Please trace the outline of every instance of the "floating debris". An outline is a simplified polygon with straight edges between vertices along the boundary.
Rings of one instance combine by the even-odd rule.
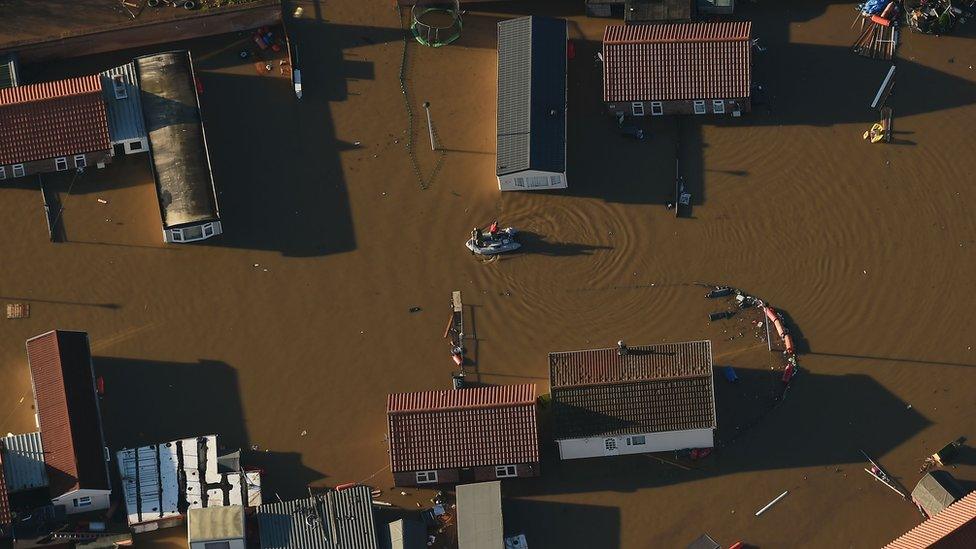
[[[8,319],[24,319],[29,317],[30,313],[30,305],[23,303],[9,303],[6,308],[6,314]]]
[[[765,506],[755,513],[755,516],[759,516],[775,504],[782,499],[790,492],[785,491],[770,502]]]

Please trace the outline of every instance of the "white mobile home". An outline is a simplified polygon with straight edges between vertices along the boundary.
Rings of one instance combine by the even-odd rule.
[[[551,353],[549,357],[554,433],[561,459],[572,459],[712,447],[716,418],[710,341],[693,342],[634,347],[620,345],[616,348]]]
[[[524,17],[498,22],[498,85],[496,174],[500,190],[534,190],[566,188],[566,108],[567,102],[566,81],[567,26],[565,20],[543,17]]]

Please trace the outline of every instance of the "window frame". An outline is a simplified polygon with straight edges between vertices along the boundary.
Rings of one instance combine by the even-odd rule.
[[[645,112],[643,102],[632,102],[631,106],[632,110],[633,116],[641,116],[641,117],[645,116]],[[639,114],[638,112],[639,109]]]
[[[75,168],[87,168],[87,158],[85,154],[74,155],[74,162]]]
[[[64,171],[68,170],[68,166],[67,157],[56,157],[55,160],[55,165],[56,171]],[[59,167],[63,164],[64,167]]]
[[[181,229],[170,229],[170,235],[173,242],[183,242],[183,235]]]
[[[651,102],[651,116],[663,116],[663,102],[659,101]]]
[[[429,470],[425,471],[415,471],[415,479],[418,484],[433,484],[438,482],[438,476],[436,470]]]
[[[13,164],[12,167],[12,173],[14,178],[23,177],[26,175],[25,166],[24,164]],[[18,171],[20,172],[18,176]]]
[[[93,501],[91,496],[81,496],[83,497],[75,498],[72,502],[74,507],[77,508],[88,507],[93,505]]]
[[[703,114],[707,114],[707,108],[705,100],[693,100],[693,104],[694,114],[699,115]]]
[[[637,446],[646,445],[646,435],[633,435],[628,437],[627,442],[628,446]]]
[[[718,114],[726,114],[725,101],[723,100],[712,100],[712,105],[713,113]]]
[[[6,178],[6,167],[4,166],[0,166],[0,180],[5,180]]]
[[[518,476],[517,467],[516,465],[495,465],[495,472],[496,478],[513,478]]]

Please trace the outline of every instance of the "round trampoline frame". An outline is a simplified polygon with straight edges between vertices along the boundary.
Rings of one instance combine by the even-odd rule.
[[[417,1],[411,9],[411,22],[410,29],[417,42],[426,46],[436,48],[450,44],[460,37],[463,25],[461,19],[460,7],[458,0],[433,0],[429,1]],[[443,13],[451,17],[451,24],[444,26],[435,26],[424,22],[423,18],[430,13]]]

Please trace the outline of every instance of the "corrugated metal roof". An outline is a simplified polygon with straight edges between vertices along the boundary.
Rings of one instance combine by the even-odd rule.
[[[176,51],[140,57],[134,60],[141,96],[145,126],[148,133],[153,170],[164,228],[218,220],[217,202],[204,129],[195,84],[191,58],[188,51]]]
[[[0,164],[13,164],[110,149],[111,145],[109,137],[106,109],[99,77],[95,75],[51,82],[0,89],[0,126],[4,131],[0,133]]]
[[[566,120],[566,55],[567,29],[565,20],[531,16],[498,22],[498,75],[496,175],[502,175],[530,169],[561,173],[565,172]]]
[[[950,549],[970,549],[976,546],[976,491],[966,496],[885,546],[885,549],[924,549],[929,548]]]
[[[496,549],[504,547],[504,530],[501,497],[501,481],[479,483],[456,486],[457,525],[458,549]]]
[[[622,356],[616,347],[610,348],[549,353],[551,388],[689,377],[712,376],[711,344],[709,340],[628,347],[628,352]]]
[[[604,100],[609,102],[622,101],[656,101],[746,98],[751,96],[751,22],[746,22],[693,23],[652,25],[609,25],[605,30],[603,47],[604,65]]]
[[[378,545],[370,488],[366,486],[356,486],[342,491],[331,490],[326,493],[299,500],[273,503],[260,506],[256,514],[259,526],[261,549],[377,549]]]
[[[553,409],[553,426],[555,439],[579,438],[591,436],[662,432],[716,427],[714,390],[710,341],[692,342],[629,347],[626,354],[621,355],[616,348],[550,353],[550,379]]]
[[[41,436],[39,431],[25,434],[8,436],[0,440],[0,445],[3,456],[3,467],[8,491],[12,493],[46,487],[48,483]]]
[[[331,549],[332,545],[329,541],[329,528],[325,512],[325,503],[320,497],[310,497],[304,499],[266,504],[258,507],[256,513],[259,529],[260,546],[264,549]]]
[[[661,21],[675,21],[691,19],[694,0],[624,0],[624,20],[628,22]]]
[[[3,458],[1,454],[0,456],[0,535],[6,535],[5,526],[9,525],[12,519],[7,489],[5,480],[4,469],[2,465]]]
[[[333,542],[335,547],[346,549],[377,549],[378,545],[370,491],[368,486],[356,486],[340,491],[331,491],[326,495],[329,508],[330,522]]]
[[[538,440],[534,384],[509,386],[469,388],[449,391],[391,394],[388,399],[389,432],[391,467],[394,472],[442,469],[503,464],[535,463],[539,461]]]
[[[110,136],[113,143],[146,138],[146,132],[143,117],[138,81],[133,62],[101,72],[100,75],[104,99],[107,106],[107,112]]]
[[[189,543],[237,539],[243,539],[245,534],[243,505],[229,505],[226,506],[190,509],[187,514],[187,525],[188,539]]]
[[[88,336],[85,332],[63,331],[57,330],[29,339],[26,344],[44,453],[50,492],[53,498],[79,488],[109,490],[110,486],[104,452],[104,440],[95,388]]]
[[[8,53],[4,54],[0,54],[0,89],[12,87],[19,85],[18,63],[17,58],[15,53]]]

